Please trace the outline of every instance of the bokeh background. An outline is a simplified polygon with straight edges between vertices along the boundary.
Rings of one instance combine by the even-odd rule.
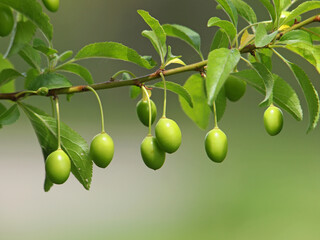
[[[23,114],[16,124],[4,127],[0,132],[0,239],[6,240],[35,239],[57,240],[114,239],[140,239],[193,239],[246,240],[250,239],[269,240],[316,240],[320,239],[320,167],[319,128],[306,135],[308,115],[305,109],[305,119],[299,123],[286,113],[284,129],[279,136],[271,137],[264,130],[262,117],[264,109],[257,106],[263,97],[249,87],[246,94],[238,103],[229,103],[220,126],[228,136],[229,148],[227,159],[221,164],[215,164],[208,159],[204,150],[204,138],[207,131],[202,131],[184,115],[180,108],[177,96],[169,93],[167,116],[176,120],[182,129],[183,141],[178,153],[167,155],[166,163],[156,173],[145,166],[140,156],[139,147],[148,130],[139,123],[135,111],[136,100],[129,99],[128,88],[100,91],[105,111],[106,129],[115,141],[115,157],[107,169],[94,168],[93,179],[90,191],[86,191],[72,176],[61,186],[54,186],[48,194],[43,191],[44,163],[39,145],[30,123]],[[134,0],[90,0],[61,0],[61,6],[57,14],[48,13],[54,26],[54,45],[60,52],[70,49],[76,52],[86,44],[102,41],[117,41],[135,49],[142,55],[151,55],[158,59],[148,40],[141,36],[141,31],[148,28],[135,10],[146,9],[162,23],[175,23],[187,26],[202,34],[202,52],[207,53],[215,30],[206,28],[207,20],[212,16],[227,17],[224,13],[215,9],[216,3],[211,0],[185,1],[179,0]],[[62,99],[61,110],[61,119],[80,133],[88,142],[99,132],[100,124],[99,110],[93,94],[76,94],[70,103]],[[106,81],[114,72],[125,68],[133,71],[138,75],[149,73],[139,67],[118,61],[104,60],[82,61],[90,69],[96,82]],[[191,63],[199,60],[194,51],[181,41],[168,39],[175,55],[183,55],[184,62]],[[306,105],[300,90],[286,66],[275,58],[275,71],[292,84],[299,93],[304,109]],[[287,55],[289,59],[294,59],[303,66],[319,90],[319,76],[313,68],[297,56]],[[255,8],[259,21],[269,17],[259,1],[247,1]],[[50,111],[50,105],[48,99],[32,98],[28,102]],[[161,115],[162,91],[154,91],[153,98]],[[167,78],[182,83],[188,78],[189,73]],[[23,70],[26,66],[18,58],[12,58],[16,68]],[[4,51],[8,39],[1,39],[0,50]],[[70,76],[76,85],[83,83],[81,79]]]

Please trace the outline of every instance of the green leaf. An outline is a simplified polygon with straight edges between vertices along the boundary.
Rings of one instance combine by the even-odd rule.
[[[277,22],[279,23],[281,14],[283,10],[287,9],[291,4],[291,0],[273,0],[275,8]]]
[[[159,46],[160,50],[159,54],[161,59],[161,62],[164,63],[164,59],[166,55],[167,50],[166,43],[166,34],[164,30],[157,19],[153,18],[147,11],[141,10],[137,10],[138,13],[144,20],[149,26],[151,28],[155,35],[157,40],[157,45]]]
[[[190,105],[188,106],[193,107],[193,104],[192,99],[190,95],[186,89],[180,85],[174,82],[168,81],[166,81],[166,86],[167,90],[171,91],[171,92],[175,93],[179,96],[185,99],[185,101]],[[159,88],[163,89],[164,86],[162,81],[161,81],[149,87],[155,88]]]
[[[38,1],[34,0],[25,0],[21,1],[17,0],[0,0],[0,3],[7,5],[19,12],[21,13],[33,22],[44,34],[49,40],[52,40],[53,30],[49,17],[42,11],[42,8]]]
[[[91,58],[109,58],[122,60],[134,63],[142,67],[149,69],[153,68],[156,64],[152,59],[148,60],[140,55],[134,50],[122,44],[114,42],[102,42],[98,43],[90,44],[84,47],[76,54],[75,59],[76,60]]]
[[[55,73],[45,73],[36,77],[29,82],[28,89],[36,91],[37,90],[41,87],[47,87],[48,89],[59,88],[67,87],[71,87],[72,85],[68,79],[62,75]]]
[[[263,81],[265,86],[266,94],[264,100],[259,104],[268,103],[269,106],[272,101],[273,95],[272,96],[273,91],[274,81],[274,77],[273,75],[267,67],[261,63],[255,62],[256,63],[252,63],[252,65],[254,68],[254,69],[258,74]]]
[[[165,64],[163,65],[166,66],[167,66],[171,64],[179,64],[184,66],[186,65],[181,59],[180,60],[181,56],[177,56],[173,55],[171,50],[171,46],[168,46],[168,52]]]
[[[273,5],[270,1],[271,0],[260,0],[260,1],[265,7],[268,11],[273,22],[275,22],[276,18],[276,13],[275,9]]]
[[[30,43],[36,31],[36,26],[30,21],[19,21],[17,24],[14,34],[12,36],[8,51],[6,55],[9,57],[13,55],[18,53],[19,51],[23,49],[26,44]]]
[[[238,20],[238,14],[236,9],[231,0],[216,0],[216,2],[218,2],[230,18],[234,25],[235,26],[237,26]]]
[[[309,126],[307,132],[309,132],[315,128],[319,120],[319,110],[320,112],[319,98],[318,94],[314,87],[309,78],[301,68],[293,63],[288,62],[289,65],[295,77],[298,81],[303,91],[308,105],[309,113]]]
[[[64,52],[59,56],[58,55],[58,60],[61,62],[63,62],[72,57],[73,53],[73,51],[69,50]]]
[[[94,82],[90,72],[88,69],[78,64],[73,63],[70,63],[62,65],[61,66],[56,69],[56,70],[60,71],[64,71],[73,73],[81,77],[89,84],[93,84]]]
[[[13,81],[9,81],[9,82],[1,86],[0,87],[0,92],[3,93],[7,93],[14,92],[15,90],[15,82]],[[0,72],[5,69],[12,69],[14,68],[11,62],[7,59],[3,57],[1,53],[0,54]]]
[[[285,34],[280,38],[279,42],[283,44],[291,44],[301,42],[301,43],[305,43],[311,45],[312,45],[312,39],[309,33],[306,32],[302,30],[295,30],[288,32]]]
[[[38,71],[40,71],[41,59],[41,57],[38,51],[37,51],[32,47],[28,44],[26,44],[23,49],[20,50],[19,55],[32,67],[38,69]]]
[[[320,27],[312,27],[310,28],[306,28],[305,31],[311,35],[312,41],[320,41]]]
[[[237,65],[240,59],[240,52],[236,49],[231,49],[222,48],[211,51],[208,58],[207,71],[206,88],[208,100],[208,105],[212,107],[213,101],[216,101],[217,96],[229,75],[234,69]]]
[[[263,47],[267,45],[274,39],[278,32],[276,31],[270,34],[268,34],[266,29],[265,24],[259,24],[257,28],[256,27],[255,39],[255,43],[256,47]]]
[[[227,100],[225,92],[225,90],[224,86],[223,86],[218,94],[216,99],[215,101],[216,109],[217,121],[219,122],[222,118],[224,114],[226,108]],[[212,113],[213,112],[213,108],[211,108]]]
[[[320,8],[320,2],[318,1],[308,1],[301,3],[299,6],[292,11],[291,12],[287,17],[282,20],[280,24],[282,25],[285,24],[290,21],[293,20],[302,14],[310,11],[316,9]]]
[[[285,81],[279,76],[274,74],[273,101],[283,109],[293,116],[296,120],[301,121],[303,116],[301,107],[300,102],[298,96],[292,87]],[[261,94],[265,95],[266,93],[264,82],[256,71],[252,70],[243,70],[243,71],[232,73],[229,77],[234,77],[245,81],[251,86],[258,90]]]
[[[61,146],[62,148],[70,158],[72,166],[71,170],[73,174],[79,181],[83,185],[85,189],[89,190],[92,177],[92,162],[89,156],[89,148],[85,140],[76,132],[68,126],[61,122]],[[49,154],[57,149],[57,127],[56,120],[50,116],[38,109],[29,105],[26,105],[20,102],[19,105],[24,111],[31,122],[36,134],[43,153],[44,159],[46,159]],[[46,180],[45,186],[47,192],[51,186],[50,181]]]
[[[225,32],[220,29],[216,32],[216,33],[213,39],[210,49],[210,51],[220,48],[228,48],[229,44],[229,40],[228,36]]]
[[[312,45],[300,42],[292,44],[290,44],[286,45],[286,48],[297,54],[301,56],[311,63],[311,64],[315,66],[319,73],[320,73],[320,45]]]
[[[233,41],[236,36],[237,32],[236,28],[234,26],[231,22],[224,20],[219,19],[221,18],[215,17],[211,17],[208,22],[207,25],[208,27],[217,26],[219,27],[226,32],[229,37],[231,42]]]
[[[160,47],[159,42],[155,33],[153,32],[155,31],[149,30],[144,30],[141,34],[143,35],[141,36],[148,38],[149,40],[152,44],[154,48],[160,56],[160,59],[162,55],[161,50],[161,45]],[[162,59],[161,60],[162,62]]]
[[[1,71],[0,72],[0,86],[5,84],[18,77],[22,77],[22,74],[21,74],[17,71],[11,68],[7,68],[9,69],[5,69]]]
[[[20,116],[20,114],[19,110],[17,106],[17,104],[14,104],[6,111],[0,115],[0,125],[8,125],[12,124],[18,120]]]
[[[253,9],[245,2],[241,0],[231,0],[239,15],[245,19],[248,23],[252,24],[257,22],[257,18],[255,13]]]
[[[204,83],[205,85],[203,78],[199,75],[201,74],[194,74],[188,78],[183,87],[188,91],[191,97],[193,103],[193,107],[192,108],[188,102],[187,102],[185,98],[179,96],[179,99],[182,109],[185,113],[198,127],[202,129],[206,129],[208,125],[209,121],[210,113],[210,109],[207,103],[207,100],[206,95],[204,90],[205,88]]]
[[[192,47],[194,48],[201,58],[202,59],[203,59],[203,55],[202,55],[200,47],[201,47],[201,39],[199,34],[191,29],[187,27],[175,24],[166,24],[162,26],[167,36],[178,38],[187,43]]]
[[[273,51],[271,49],[263,48],[262,49],[258,49],[255,51],[256,57],[254,57],[250,54],[248,54],[248,59],[249,59],[251,63],[256,62],[257,62],[256,58],[259,60],[257,61],[263,64],[263,65],[269,69],[269,71],[272,71],[272,59]]]
[[[0,116],[6,111],[7,111],[6,107],[2,104],[0,102]],[[1,130],[2,126],[0,123],[0,128]]]
[[[57,50],[47,47],[47,45],[40,39],[36,38],[35,40],[34,38],[33,44],[33,48],[41,52],[47,56],[49,57],[58,52],[57,51]]]

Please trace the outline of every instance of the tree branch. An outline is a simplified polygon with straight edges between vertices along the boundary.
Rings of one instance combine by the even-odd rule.
[[[160,78],[160,70],[158,70],[151,74],[134,78],[132,79],[123,81],[111,79],[111,80],[105,82],[89,85],[95,90],[108,89],[126,86],[135,85],[139,86],[143,83],[151,81]],[[204,60],[199,62],[184,66],[162,71],[163,75],[168,76],[173,75],[184,72],[191,71],[202,71],[207,64],[208,60]],[[88,91],[87,85],[80,85],[71,87],[51,89],[46,96],[55,96],[63,94],[67,94],[78,93]],[[289,28],[279,33],[276,37],[277,40],[281,38],[285,34],[293,30],[299,29],[311,23],[316,22],[320,22],[320,15],[316,15],[305,20],[299,23],[295,24]],[[30,93],[30,91],[21,91],[17,92],[9,93],[4,93],[0,94],[0,100],[9,100],[16,101],[27,96],[37,95],[37,93]],[[254,50],[258,49],[255,45],[251,43],[246,46],[240,51],[242,54],[254,51]],[[262,48],[269,48],[266,46]]]

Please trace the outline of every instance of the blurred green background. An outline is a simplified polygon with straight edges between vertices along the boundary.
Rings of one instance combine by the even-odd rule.
[[[94,168],[93,179],[90,191],[86,191],[72,176],[63,186],[54,186],[48,194],[43,191],[44,165],[40,148],[30,123],[23,114],[16,124],[4,127],[0,132],[0,239],[6,240],[35,239],[78,239],[131,239],[193,239],[246,240],[250,239],[269,240],[316,240],[320,239],[320,167],[319,128],[307,135],[308,113],[305,109],[305,120],[298,123],[286,113],[284,129],[279,136],[271,137],[264,130],[262,117],[265,110],[257,106],[263,97],[249,87],[245,97],[237,103],[229,103],[220,127],[228,135],[229,149],[227,159],[221,164],[215,164],[208,159],[204,151],[204,138],[207,131],[200,130],[181,111],[177,97],[169,92],[167,116],[176,120],[182,129],[183,141],[178,153],[167,155],[166,163],[156,173],[145,166],[140,156],[139,147],[148,130],[139,123],[135,111],[136,100],[129,99],[128,88],[100,91],[105,111],[106,129],[115,141],[115,157],[107,169]],[[215,9],[215,2],[211,0],[185,1],[123,0],[80,0],[76,1],[62,0],[58,13],[48,13],[54,26],[54,45],[60,52],[70,49],[76,52],[86,44],[102,41],[117,41],[135,49],[142,55],[153,55],[158,62],[156,54],[147,40],[141,36],[141,31],[148,28],[137,13],[137,9],[146,9],[162,23],[176,23],[188,26],[201,34],[204,54],[208,51],[215,29],[206,28],[207,20],[212,16],[226,17],[224,13]],[[76,94],[70,103],[62,99],[61,110],[61,119],[76,130],[89,142],[99,131],[100,124],[99,109],[93,94]],[[81,62],[90,69],[96,82],[106,81],[116,71],[126,68],[141,76],[149,72],[131,64],[108,60],[92,60]],[[191,63],[199,60],[195,53],[184,43],[177,40],[168,39],[175,55],[182,55],[185,63]],[[298,90],[304,109],[306,105],[300,90],[285,65],[275,58],[275,71],[288,81]],[[319,90],[319,74],[301,58],[288,55],[289,59],[294,59],[304,67]],[[247,1],[255,8],[259,20],[265,20],[268,16],[260,1]],[[49,101],[34,97],[27,101],[50,111]],[[153,98],[160,112],[162,101],[162,91],[154,91]],[[190,73],[167,77],[170,81],[184,82]],[[22,70],[26,67],[19,59],[13,58],[16,67]],[[1,39],[0,50],[4,50],[9,39]],[[82,84],[82,80],[70,76],[76,84]]]

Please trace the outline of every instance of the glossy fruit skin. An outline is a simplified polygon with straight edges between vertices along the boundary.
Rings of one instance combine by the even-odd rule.
[[[264,124],[265,128],[269,135],[274,136],[278,134],[282,130],[283,124],[283,115],[282,111],[278,108],[272,105],[268,107],[264,113]]]
[[[246,91],[246,82],[242,80],[233,77],[229,77],[226,81],[224,86],[225,86],[226,97],[231,101],[234,102],[238,101],[245,93]]]
[[[61,0],[43,0],[43,3],[48,10],[52,12],[56,12],[59,8],[59,1]]]
[[[113,157],[114,153],[114,143],[112,139],[107,133],[103,132],[95,136],[92,141],[90,145],[90,155],[93,161],[98,167],[102,168],[106,168],[110,163]]]
[[[149,105],[147,100],[141,100],[137,103],[136,108],[137,114],[139,119],[145,126],[149,126]],[[153,124],[156,118],[157,114],[157,109],[155,104],[150,98],[151,110],[151,124]]]
[[[158,122],[156,125],[155,130],[155,134],[159,144],[160,148],[164,150],[165,152],[170,153],[177,151],[181,144],[181,138],[182,138],[180,129],[176,122],[172,120],[165,117],[162,117]]]
[[[205,148],[207,155],[211,160],[215,162],[220,163],[224,160],[227,154],[228,148],[228,143],[227,138],[224,132],[218,128],[215,128],[210,131],[207,134],[205,138]]]
[[[63,150],[59,149],[50,154],[47,158],[45,164],[46,173],[48,177],[53,183],[58,184],[63,184],[68,178],[70,174],[71,168],[71,162],[68,156]]]
[[[8,36],[11,32],[13,28],[14,24],[14,19],[12,11],[8,6],[1,4],[0,5],[0,36],[3,37]]]
[[[156,138],[150,135],[149,135],[144,138],[144,139],[141,144],[140,149],[141,155],[143,160],[147,167],[148,167],[154,170],[161,168],[165,161],[165,153],[160,147]]]

